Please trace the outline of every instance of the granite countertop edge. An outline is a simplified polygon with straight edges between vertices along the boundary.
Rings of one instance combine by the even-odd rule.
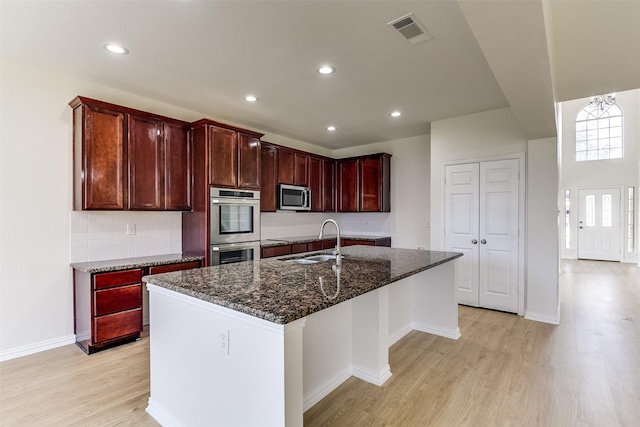
[[[71,263],[70,266],[75,269],[83,272],[90,273],[111,272],[146,267],[158,266],[185,262],[200,261],[204,259],[204,256],[181,254],[167,254],[163,255],[158,255],[99,261]]]
[[[154,285],[204,301],[277,324],[286,324],[345,301],[352,299],[395,282],[454,260],[464,255],[462,253],[435,251],[426,251],[445,255],[442,259],[410,269],[403,273],[377,283],[371,283],[360,291],[357,295],[346,298],[341,298],[331,301],[326,300],[313,306],[298,307],[284,314],[277,314],[267,309],[260,309],[224,299],[213,295],[195,291],[173,283],[168,278],[172,273],[144,276],[142,281]],[[283,256],[254,262],[270,263],[279,262],[281,258],[287,258],[291,256]],[[297,254],[301,256],[310,254]]]

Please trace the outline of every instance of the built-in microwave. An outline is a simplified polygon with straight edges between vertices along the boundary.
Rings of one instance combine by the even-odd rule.
[[[282,184],[279,184],[277,194],[277,209],[284,210],[307,211],[311,210],[311,197],[312,197],[310,188],[302,186],[298,186]]]

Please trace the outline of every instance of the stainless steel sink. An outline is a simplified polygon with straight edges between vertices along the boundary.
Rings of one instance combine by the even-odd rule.
[[[301,258],[297,258],[291,259],[292,258],[280,259],[283,261],[291,263],[304,264],[311,264],[320,263],[336,259],[336,255],[324,254],[319,254]]]

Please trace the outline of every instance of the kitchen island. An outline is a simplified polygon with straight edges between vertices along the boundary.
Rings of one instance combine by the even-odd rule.
[[[392,375],[388,360],[388,347],[413,329],[455,339],[459,336],[454,280],[454,261],[462,254],[352,245],[342,251],[344,257],[340,266],[332,261],[299,265],[295,260],[311,254],[303,254],[143,277],[150,292],[151,394],[147,411],[163,425],[280,426],[301,426],[304,412],[352,375],[380,386]]]

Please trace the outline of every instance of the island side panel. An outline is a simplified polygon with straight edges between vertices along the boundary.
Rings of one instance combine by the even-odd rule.
[[[262,320],[160,287],[148,284],[150,303],[150,366],[151,392],[147,411],[163,425],[220,425],[229,426],[268,425],[273,426],[302,425],[302,406],[300,397],[296,398],[300,407],[291,409],[293,415],[287,416],[287,395],[285,383],[294,388],[289,393],[302,396],[302,384],[294,378],[301,375],[302,341],[301,328],[304,324],[304,319],[295,327],[289,326],[292,336],[285,348],[285,326]],[[285,366],[293,366],[289,378],[285,377]],[[285,424],[287,418],[300,421]],[[227,338],[226,349],[223,343],[225,333]]]
[[[352,344],[353,358],[353,375],[375,385],[380,386],[392,376],[388,360],[389,326],[389,285],[356,297],[352,301],[352,328],[353,340]]]
[[[452,339],[457,339],[461,336],[458,324],[458,308],[455,285],[455,265],[456,261],[445,263],[404,279],[411,283],[412,295],[413,329]]]

